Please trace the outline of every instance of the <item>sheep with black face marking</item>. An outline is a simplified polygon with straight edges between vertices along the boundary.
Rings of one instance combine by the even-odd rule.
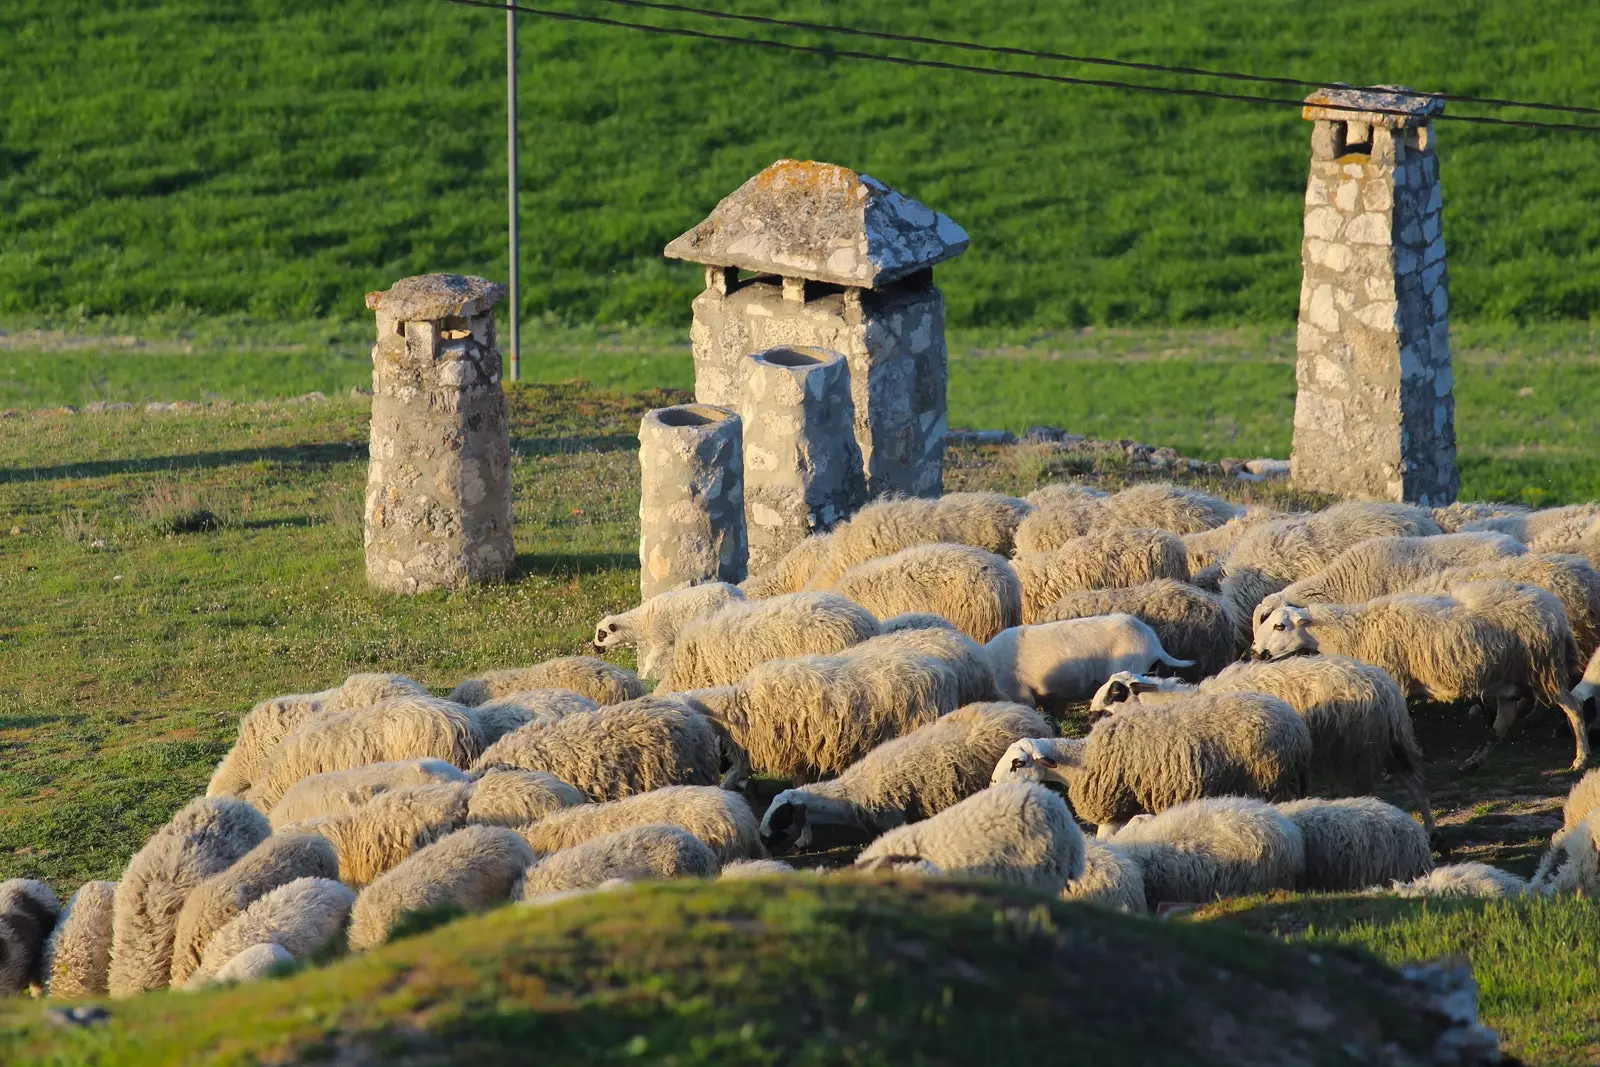
[[[599,836],[543,857],[527,870],[520,888],[512,893],[515,899],[532,902],[548,894],[596,888],[613,879],[631,881],[717,876],[719,865],[713,850],[693,834],[679,826],[663,824],[645,824]]]
[[[933,543],[914,547],[857,565],[841,576],[832,591],[854,601],[881,619],[909,612],[938,613],[981,644],[1002,630],[1021,623],[1021,586],[1009,562],[992,552],[970,546]]]
[[[92,881],[84,884],[75,892],[62,912],[45,946],[41,967],[46,995],[59,998],[77,998],[107,994],[108,985],[116,883],[109,881]]]
[[[1092,904],[1133,914],[1142,914],[1148,910],[1142,870],[1137,862],[1124,851],[1103,841],[1086,839],[1084,872],[1080,877],[1069,882],[1062,894],[1063,899]]]
[[[992,767],[1011,744],[1022,738],[1053,734],[1051,722],[1031,708],[1011,703],[967,704],[905,735],[878,746],[836,778],[781,792],[771,802],[761,822],[761,839],[770,849],[807,848],[816,826],[843,826],[874,834],[937,814],[987,786]]]
[[[962,704],[992,700],[996,694],[994,674],[983,646],[939,616],[923,613],[909,613],[886,619],[884,633],[866,643],[869,649],[902,649],[934,657],[954,672],[957,681],[958,699]]]
[[[1132,587],[1165,577],[1187,582],[1189,575],[1186,551],[1177,536],[1160,530],[1133,528],[1114,528],[1068,540],[1052,551],[1019,557],[1014,565],[1022,590],[1022,619],[1025,624],[1038,620],[1041,614],[1069,593],[1083,590]]]
[[[1020,556],[1054,551],[1073,538],[1119,528],[1146,528],[1182,535],[1216,528],[1237,517],[1242,509],[1228,502],[1191,489],[1164,483],[1139,483],[1110,496],[1088,496],[1073,486],[1044,488],[1029,497],[1035,508],[1019,525],[1016,536],[1016,552]]]
[[[1305,846],[1305,888],[1320,891],[1351,891],[1419,878],[1434,869],[1428,831],[1408,814],[1371,796],[1337,799],[1306,799],[1280,804],[1277,808],[1301,830]]]
[[[1432,871],[1408,882],[1393,884],[1387,892],[1398,897],[1499,898],[1519,897],[1528,892],[1529,883],[1518,876],[1479,862],[1466,862],[1435,867]]]
[[[208,785],[207,796],[243,796],[262,779],[272,752],[283,739],[320,714],[335,715],[372,705],[388,698],[411,695],[426,696],[427,692],[419,683],[398,674],[356,674],[348,677],[340,686],[317,693],[280,696],[261,702],[243,717],[236,742],[217,767]]]
[[[1545,589],[1557,598],[1568,618],[1578,650],[1579,662],[1585,662],[1600,646],[1600,570],[1579,555],[1530,552],[1479,565],[1452,568],[1415,583],[1404,591],[1429,594],[1447,593],[1456,586],[1470,581],[1497,580],[1522,583]]]
[[[1315,653],[1345,655],[1387,670],[1405,691],[1445,703],[1495,693],[1498,703],[1493,737],[1465,765],[1474,768],[1492,751],[1513,723],[1528,696],[1562,708],[1574,733],[1577,752],[1572,769],[1583,769],[1590,750],[1581,707],[1573,699],[1567,687],[1576,670],[1577,651],[1567,617],[1554,595],[1533,586],[1494,581],[1466,582],[1441,595],[1404,594],[1382,597],[1357,606],[1325,605],[1279,607],[1257,630],[1254,646],[1258,659],[1276,659]]]
[[[272,753],[260,782],[250,790],[249,799],[264,810],[271,810],[293,784],[311,775],[375,763],[416,758],[437,758],[464,768],[482,751],[482,740],[470,710],[458,704],[430,697],[408,696],[388,699],[349,713],[314,718],[283,739]]]
[[[1174,579],[1162,579],[1124,588],[1085,590],[1070,593],[1039,613],[1036,624],[1124,613],[1144,621],[1157,635],[1163,648],[1175,658],[1192,661],[1198,673],[1213,674],[1236,658],[1235,634],[1238,629],[1227,613],[1227,602],[1219,595]]]
[[[660,680],[670,666],[679,631],[695,620],[714,613],[730,603],[747,599],[744,590],[728,583],[715,582],[683,587],[658,594],[629,611],[603,617],[596,626],[593,648],[597,653],[624,648],[635,648],[640,676],[646,679]]]
[[[1194,664],[1167,654],[1154,630],[1141,620],[1125,613],[1020,626],[1004,631],[986,645],[984,651],[994,676],[996,693],[1003,699],[1036,706],[1055,716],[1062,712],[1067,704],[1087,699],[1112,675],[1122,670],[1145,674],[1158,667],[1188,668]]]
[[[1058,895],[1084,872],[1084,837],[1063,800],[1041,785],[1013,782],[988,787],[926,820],[893,828],[870,843],[856,861],[856,866],[871,869],[878,863],[931,863],[946,877],[994,879]]]
[[[1262,692],[1287,702],[1305,721],[1312,739],[1311,776],[1343,796],[1361,796],[1373,793],[1386,770],[1411,794],[1430,836],[1435,830],[1427,788],[1421,773],[1423,758],[1403,691],[1386,671],[1345,657],[1328,655],[1236,663],[1196,686],[1173,679],[1127,674],[1113,675],[1090,701],[1091,722],[1131,704],[1164,703],[1197,693]]]
[[[573,713],[596,710],[601,704],[576,692],[560,689],[540,689],[515,692],[480,704],[470,710],[483,744],[487,747],[514,730],[531,723],[549,723]]]
[[[204,880],[227,869],[272,833],[266,818],[247,803],[228,797],[197,798],[178,811],[130,860],[115,891],[108,990],[114,998],[165,987],[169,981],[177,919],[187,895]]]
[[[267,815],[274,831],[288,825],[320,817],[347,813],[360,807],[380,794],[391,790],[447,782],[465,782],[467,773],[442,759],[423,758],[408,760],[389,761],[308,776],[293,784]]]
[[[1129,823],[1110,838],[1110,844],[1138,863],[1143,877],[1147,904],[1153,912],[1162,903],[1203,903],[1218,899],[1296,888],[1304,877],[1306,857],[1304,837],[1295,823],[1269,804],[1251,798],[1231,796],[1193,800]]]
[[[566,716],[554,723],[525,725],[489,747],[473,765],[478,771],[504,767],[546,771],[594,800],[612,800],[669,785],[715,785],[720,781],[723,740],[702,706],[680,695],[652,696]]]
[[[529,690],[562,690],[576,693],[600,705],[619,703],[643,696],[647,690],[640,678],[632,672],[591,656],[568,656],[552,659],[530,667],[490,671],[460,683],[450,695],[449,700],[471,707]]]
[[[362,952],[382,943],[406,913],[450,907],[470,912],[481,911],[510,899],[515,885],[537,857],[520,834],[506,827],[469,826],[447,835],[415,853],[362,890],[351,909],[348,941],[351,949]]]
[[[865,607],[834,593],[798,593],[763,600],[735,602],[684,627],[679,633],[671,666],[657,689],[658,694],[735,684],[753,668],[768,661],[810,654],[828,654],[842,651],[880,633],[879,621]]]
[[[1086,738],[1074,740],[1042,738],[1018,741],[996,762],[994,781],[1055,782],[1065,786],[1076,815],[1087,822],[1114,827],[1141,813],[1157,813],[1194,799],[1236,795],[1280,801],[1304,796],[1313,746],[1305,723],[1285,702],[1261,693],[1196,694],[1167,704],[1133,706],[1095,724]]]
[[[201,966],[202,955],[215,934],[260,898],[280,886],[301,878],[336,878],[340,860],[331,842],[315,833],[279,833],[267,838],[226,870],[207,879],[190,892],[177,916],[169,984],[180,989]]]
[[[215,980],[238,980],[242,967],[228,967],[241,953],[259,944],[274,944],[291,960],[306,960],[337,941],[344,931],[358,897],[354,890],[333,879],[307,876],[282,884],[253,901],[249,907],[216,932],[209,941],[187,986],[196,989]]]
[[[10,995],[42,984],[45,947],[61,913],[60,901],[52,890],[42,882],[18,878],[0,882],[0,995]]]
[[[691,786],[669,786],[617,800],[556,811],[520,828],[524,837],[538,853],[547,854],[571,848],[588,840],[637,826],[659,824],[678,826],[709,846],[720,862],[766,857],[757,820],[743,796],[717,787]]]
[[[1592,898],[1600,896],[1600,848],[1595,840],[1600,819],[1586,817],[1575,824],[1558,832],[1541,860],[1529,884],[1530,892],[1546,894],[1573,894]]]

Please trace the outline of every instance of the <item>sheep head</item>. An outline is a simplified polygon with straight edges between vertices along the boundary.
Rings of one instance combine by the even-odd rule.
[[[1287,598],[1285,593],[1280,591],[1269,595],[1260,601],[1252,615],[1252,631],[1259,629],[1277,609],[1287,604]]]
[[[597,623],[593,646],[595,652],[602,653],[612,648],[627,646],[630,642],[629,632],[624,616],[616,615],[607,615]]]
[[[760,828],[760,834],[764,845],[773,854],[808,847],[812,839],[812,832],[807,819],[807,812],[804,794],[797,790],[786,790],[776,796],[763,817]]]
[[[1122,670],[1112,675],[1095,694],[1090,704],[1089,715],[1091,723],[1111,714],[1117,705],[1137,701],[1141,693],[1161,691],[1163,687],[1161,679]]]
[[[1033,782],[1046,785],[1067,786],[1069,776],[1082,770],[1084,741],[1052,738],[1021,739],[1011,745],[998,762],[991,776],[991,785],[1014,781]]]
[[[1256,659],[1275,660],[1297,655],[1314,654],[1320,650],[1319,642],[1311,627],[1311,615],[1305,608],[1285,605],[1275,609],[1257,626],[1252,648]]]

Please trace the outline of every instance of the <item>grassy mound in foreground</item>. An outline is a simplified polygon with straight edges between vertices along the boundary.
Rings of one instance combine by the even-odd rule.
[[[1393,1043],[1381,1062],[1403,1064],[1433,1043],[1436,1031],[1406,1008],[1393,973],[1364,952],[1325,949],[1315,964],[1306,951],[1235,930],[1133,919],[1002,889],[933,882],[795,878],[753,882],[646,886],[541,909],[509,907],[289,978],[203,994],[158,994],[111,1004],[109,1022],[88,1028],[54,1028],[34,1004],[0,1015],[0,1060],[8,1064],[224,1064],[332,1061],[344,1065],[391,1063],[599,1063],[619,1059],[684,1063],[945,1063],[1336,1064],[1376,1061],[1379,1047]]]

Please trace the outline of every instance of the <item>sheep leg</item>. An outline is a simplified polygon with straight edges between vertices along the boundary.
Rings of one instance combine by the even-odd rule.
[[[1517,718],[1521,702],[1518,696],[1502,692],[1496,699],[1496,715],[1493,727],[1493,735],[1483,746],[1463,763],[1460,769],[1464,771],[1476,770],[1504,738]]]
[[[1583,709],[1567,691],[1559,691],[1556,698],[1571,726],[1576,741],[1576,755],[1570,770],[1579,771],[1584,769],[1589,759],[1590,751],[1588,732],[1584,719]]]

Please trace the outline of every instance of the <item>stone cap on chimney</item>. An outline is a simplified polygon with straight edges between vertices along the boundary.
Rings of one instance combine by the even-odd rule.
[[[705,220],[667,245],[663,255],[716,267],[733,268],[870,289],[880,287],[962,254],[971,242],[966,231],[946,216],[864,174],[834,164],[783,159],[769,166],[720,202]]]
[[[367,292],[365,299],[366,307],[402,322],[434,321],[453,316],[471,317],[489,310],[507,293],[505,287],[477,276],[443,273],[409,277],[399,280],[388,291]]]
[[[1410,95],[1411,91],[1402,86],[1379,86],[1372,89],[1357,89],[1336,86],[1318,90],[1306,97],[1302,114],[1304,119],[1362,123],[1372,126],[1392,128],[1406,128],[1426,125],[1445,110],[1445,100],[1442,96]]]

